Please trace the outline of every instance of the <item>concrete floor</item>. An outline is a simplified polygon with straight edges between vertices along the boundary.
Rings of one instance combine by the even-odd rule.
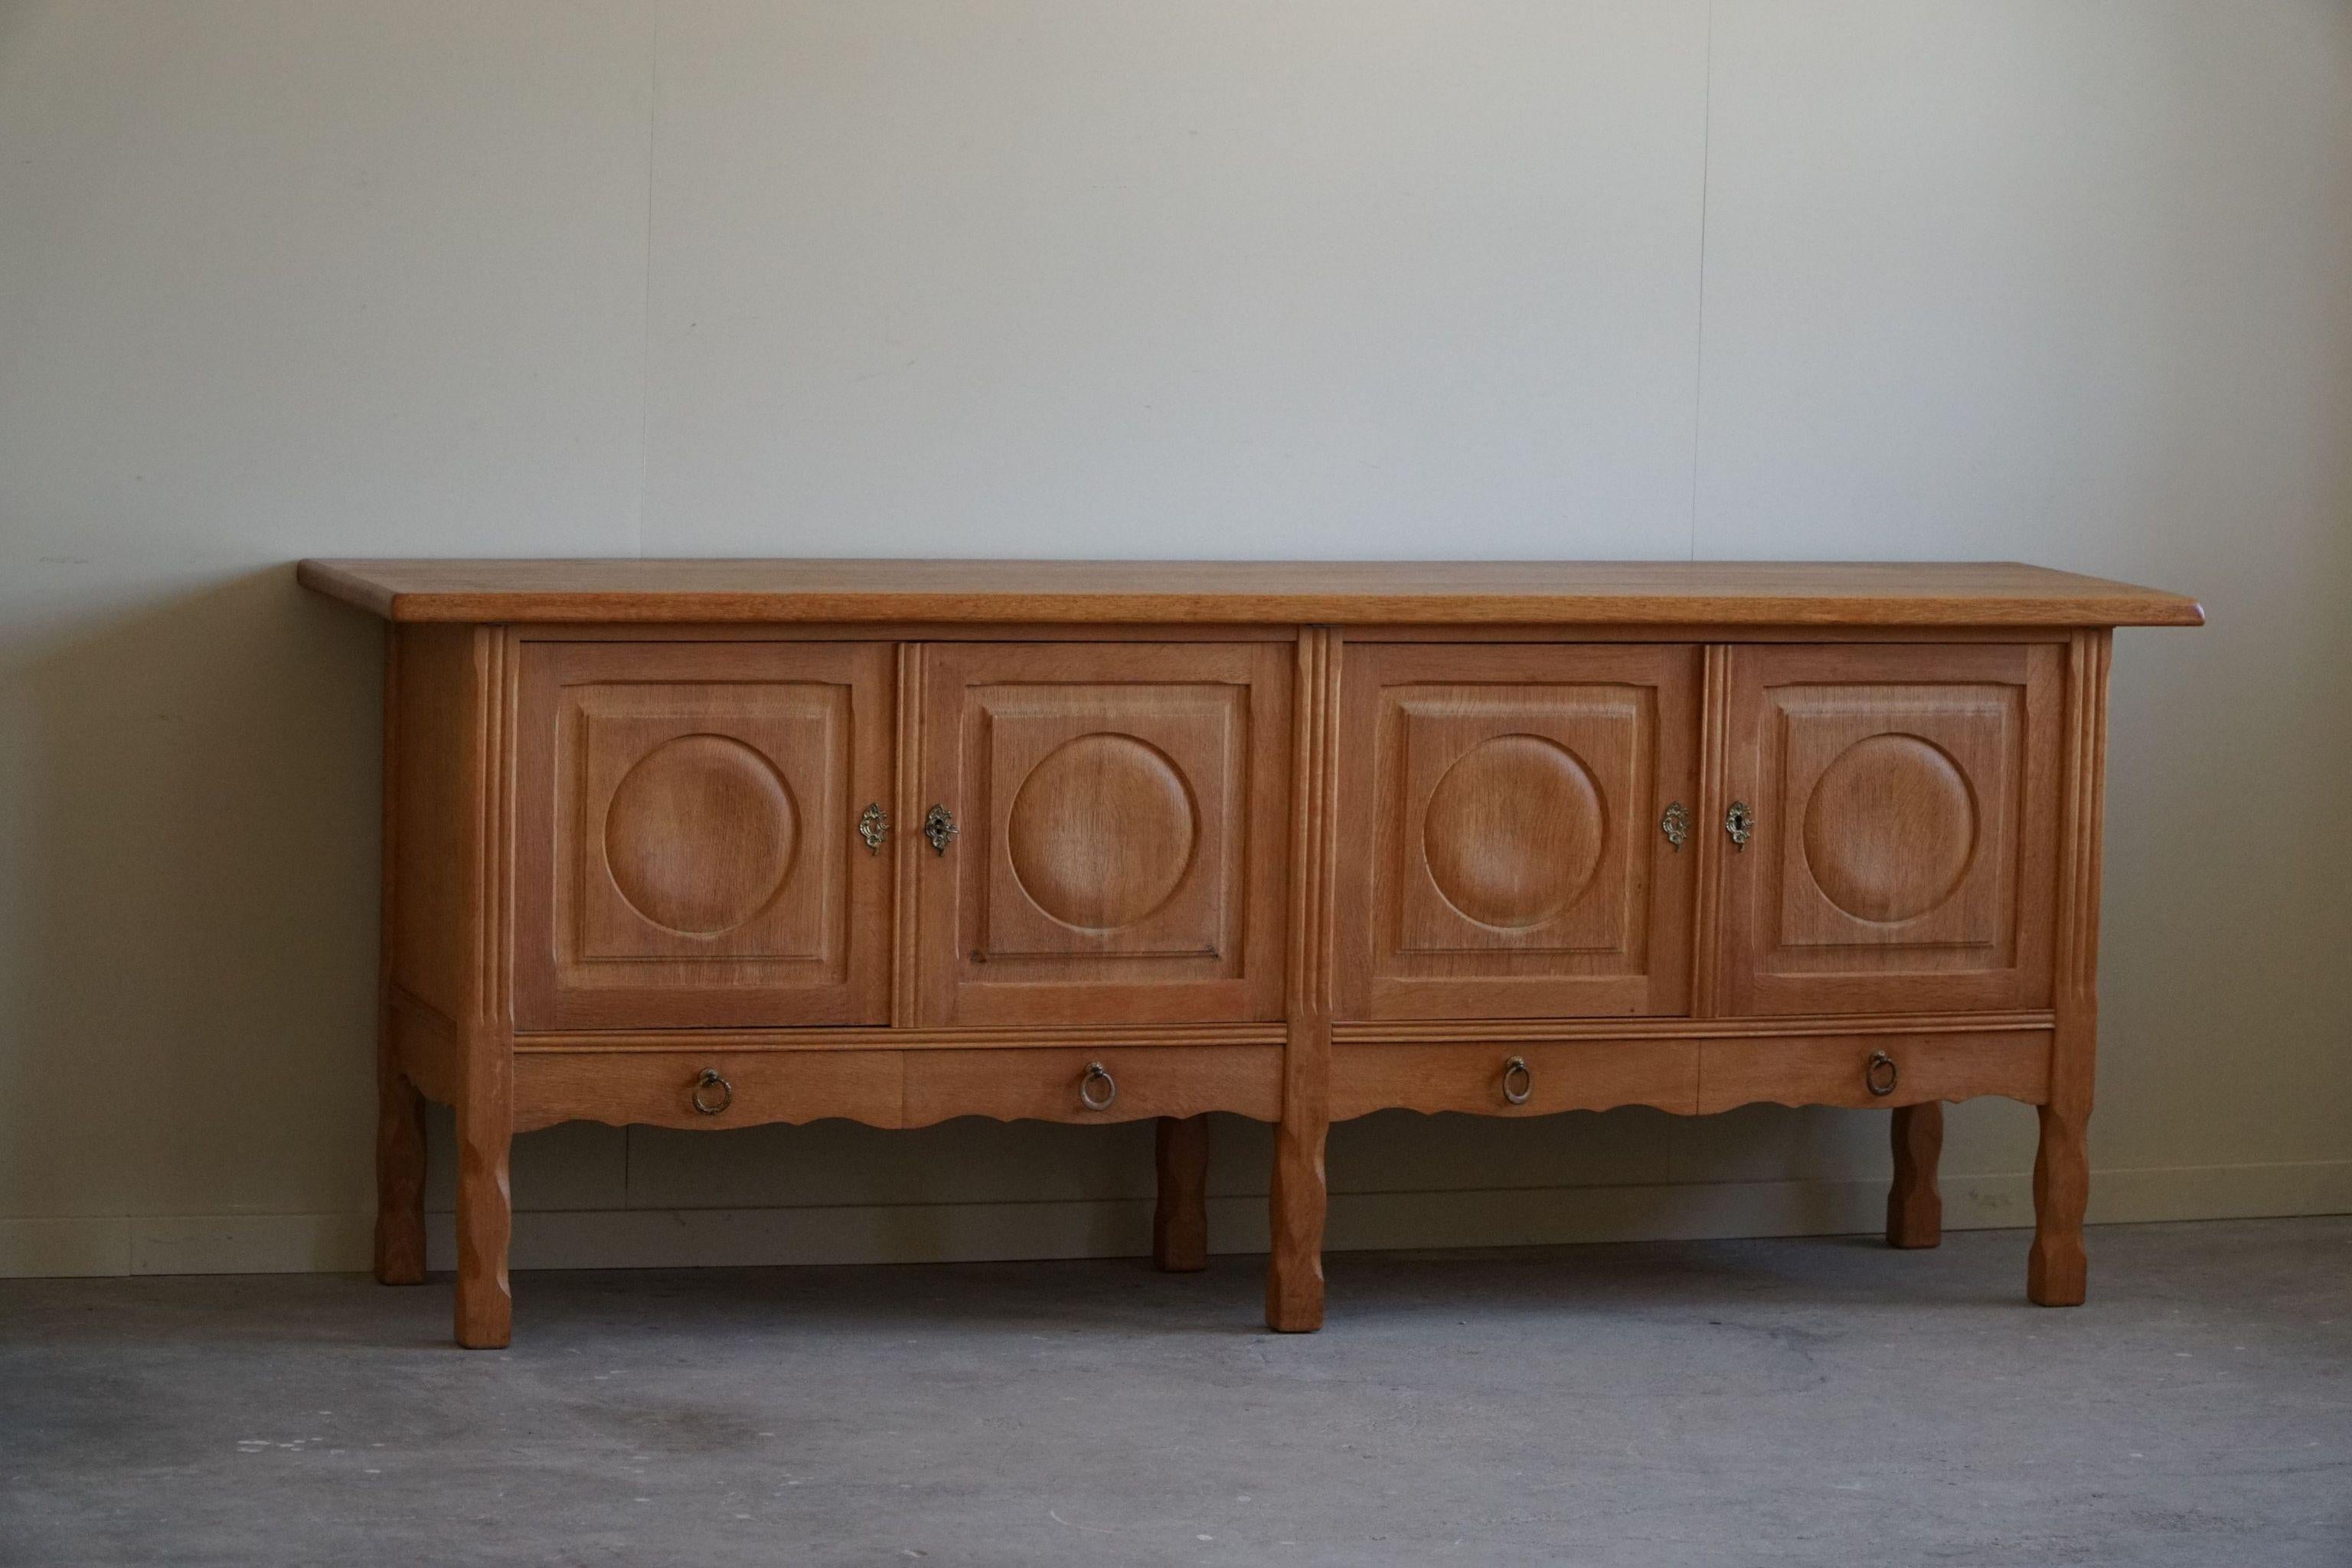
[[[1332,1258],[1330,1322],[1319,1336],[1274,1337],[1258,1329],[1259,1260],[1220,1258],[1206,1276],[1160,1277],[1137,1262],[519,1275],[517,1348],[465,1353],[446,1346],[447,1286],[390,1290],[352,1277],[191,1278],[0,1283],[0,1560],[12,1564],[649,1563],[1297,1564],[2352,1564],[2352,1218],[2108,1228],[2093,1235],[2093,1305],[2064,1312],[2025,1306],[2021,1233],[1956,1234],[1936,1253],[1898,1254],[1857,1238]]]

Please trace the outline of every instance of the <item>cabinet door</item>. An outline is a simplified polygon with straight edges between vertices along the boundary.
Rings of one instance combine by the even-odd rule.
[[[1854,645],[1738,647],[1731,655],[1726,792],[1753,820],[1746,845],[1724,845],[1725,1003],[1731,1013],[1773,1014],[2038,1008],[2050,1003],[2063,649],[2053,645]]]
[[[1702,655],[1696,647],[1368,644],[1347,648],[1340,740],[1339,1008],[1351,1018],[1558,1016],[1680,1013],[1687,1005],[1697,847],[1688,839],[1698,811],[1696,692]]]
[[[870,850],[858,829],[865,807],[890,800],[894,651],[886,644],[647,643],[528,643],[521,662],[516,815],[515,1014],[520,1029],[886,1023],[893,843]]]
[[[953,816],[954,837],[919,845],[922,1016],[934,1025],[1259,1020],[1280,1016],[1293,647],[1287,644],[935,644],[923,650],[922,804]]]

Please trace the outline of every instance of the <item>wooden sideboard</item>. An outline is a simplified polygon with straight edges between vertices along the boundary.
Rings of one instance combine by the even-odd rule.
[[[458,1145],[457,1339],[470,1347],[509,1342],[510,1139],[566,1119],[705,1129],[837,1117],[902,1128],[967,1115],[1084,1122],[1157,1118],[1159,1265],[1202,1267],[1208,1111],[1276,1123],[1266,1321],[1278,1331],[1320,1326],[1327,1127],[1387,1107],[1517,1117],[1638,1103],[1700,1114],[1759,1100],[1892,1110],[1891,1244],[1935,1245],[1942,1101],[2000,1094],[2040,1110],[2028,1295],[2047,1306],[2083,1300],[2106,676],[2114,626],[2200,624],[2200,606],[2174,595],[2018,564],[1160,563],[835,561],[309,562],[300,582],[387,619],[378,1277],[424,1278],[422,1096],[453,1106]]]

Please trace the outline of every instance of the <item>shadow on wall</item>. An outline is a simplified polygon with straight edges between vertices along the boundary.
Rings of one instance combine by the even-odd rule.
[[[20,978],[1,998],[0,1188],[19,1214],[47,1216],[349,1211],[365,1207],[370,1169],[381,650],[378,627],[297,590],[288,565],[51,623],[10,650],[5,681],[16,755],[1,801],[16,857],[6,942]]]

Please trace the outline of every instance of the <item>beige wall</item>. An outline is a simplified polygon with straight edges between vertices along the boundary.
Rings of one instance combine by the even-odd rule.
[[[363,1258],[370,1156],[377,628],[296,592],[287,563],[300,554],[855,553],[2029,558],[2197,592],[2213,626],[2118,639],[2095,1215],[2145,1218],[2352,1207],[2352,12],[2333,0],[2088,4],[1570,0],[887,0],[824,3],[0,3],[0,1272],[352,1267]],[[571,1127],[524,1139],[515,1180],[520,1262],[1029,1255],[1140,1247],[1149,1132],[969,1123],[892,1135],[837,1124],[707,1138]],[[1762,1108],[1701,1121],[1636,1112],[1513,1124],[1383,1116],[1334,1133],[1339,1245],[1868,1227],[1885,1176],[1882,1119]],[[2032,1115],[1990,1101],[1956,1110],[1946,1167],[1956,1224],[2022,1218]],[[1218,1244],[1262,1237],[1263,1132],[1221,1126]]]

